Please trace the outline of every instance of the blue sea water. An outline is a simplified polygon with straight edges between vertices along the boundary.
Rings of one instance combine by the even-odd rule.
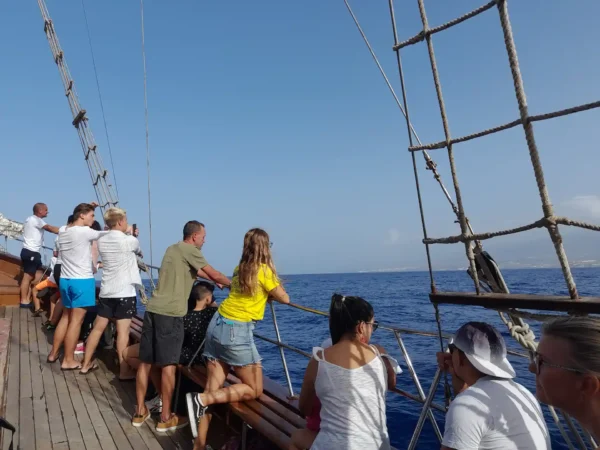
[[[437,332],[433,306],[429,301],[429,275],[425,272],[401,272],[397,273],[378,273],[299,275],[285,276],[284,281],[293,303],[324,311],[328,309],[331,296],[334,292],[360,296],[370,301],[375,310],[376,319],[382,324],[405,328]],[[319,345],[328,335],[327,318],[312,314],[276,303],[275,308],[282,341],[310,353],[313,346]],[[560,269],[503,270],[506,282],[513,293],[568,295]],[[407,449],[421,410],[420,404],[394,393],[388,393],[387,406],[388,429],[394,446],[399,449]],[[518,351],[522,348],[511,338],[496,312],[479,307],[440,305],[442,330],[451,334],[464,322],[474,320],[490,322],[500,330],[510,348]],[[403,339],[424,391],[428,392],[436,370],[435,353],[439,348],[439,338],[404,334]],[[393,333],[378,328],[371,341],[384,346],[388,352],[398,359],[404,371],[398,378],[398,388],[417,395],[417,391]],[[269,343],[256,339],[267,376],[285,386],[286,381],[278,349]],[[445,271],[435,273],[436,286],[443,291],[471,291],[474,286],[465,271]],[[573,273],[578,284],[580,295],[597,295],[600,290],[600,269],[574,269]],[[285,354],[295,394],[299,392],[308,358],[286,349]],[[535,393],[535,376],[529,372],[527,358],[509,357],[518,375],[517,380]],[[439,449],[440,445],[430,422],[426,421],[418,443],[418,449]],[[255,332],[272,339],[276,338],[271,312],[267,307],[264,320],[257,325]],[[544,406],[555,449],[568,449]],[[436,402],[444,405],[443,384],[437,389]],[[437,422],[443,433],[444,418],[442,413],[434,412]],[[530,321],[533,330],[539,335],[539,324]],[[225,297],[225,292],[216,292],[218,302]]]

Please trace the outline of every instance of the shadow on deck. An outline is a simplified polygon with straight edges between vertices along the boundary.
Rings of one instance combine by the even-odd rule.
[[[135,382],[121,382],[103,361],[98,361],[101,368],[85,376],[73,371],[60,371],[60,363],[48,364],[46,359],[51,347],[50,338],[42,328],[43,318],[33,318],[29,311],[18,307],[5,307],[5,317],[12,319],[6,399],[5,418],[17,428],[14,439],[15,448],[23,450],[94,449],[108,450],[169,449],[192,449],[192,437],[189,428],[167,433],[156,433],[154,420],[150,420],[142,427],[136,428],[131,425],[131,417],[135,403]],[[10,441],[10,432],[5,432],[1,448],[8,449]]]

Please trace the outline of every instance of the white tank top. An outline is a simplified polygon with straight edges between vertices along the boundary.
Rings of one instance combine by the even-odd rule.
[[[315,386],[316,394],[321,404],[320,416],[321,420],[320,430],[311,448],[313,450],[322,450],[343,449],[352,450],[391,449],[387,430],[385,397],[387,389],[387,371],[376,347],[371,347],[377,356],[370,362],[359,368],[347,369],[325,361],[323,348],[317,347],[313,349],[313,357],[319,362]]]

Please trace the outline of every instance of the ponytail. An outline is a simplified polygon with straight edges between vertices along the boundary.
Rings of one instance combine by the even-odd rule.
[[[329,316],[329,325],[332,343],[337,344],[343,336],[348,333],[354,334],[357,325],[361,322],[368,322],[374,317],[374,310],[369,302],[359,297],[350,296],[346,297],[339,294],[333,294],[331,301]]]

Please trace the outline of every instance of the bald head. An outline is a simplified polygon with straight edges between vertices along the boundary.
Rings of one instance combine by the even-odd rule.
[[[36,203],[33,207],[33,214],[37,216],[42,218],[46,217],[48,212],[48,208],[46,204],[44,203]]]

